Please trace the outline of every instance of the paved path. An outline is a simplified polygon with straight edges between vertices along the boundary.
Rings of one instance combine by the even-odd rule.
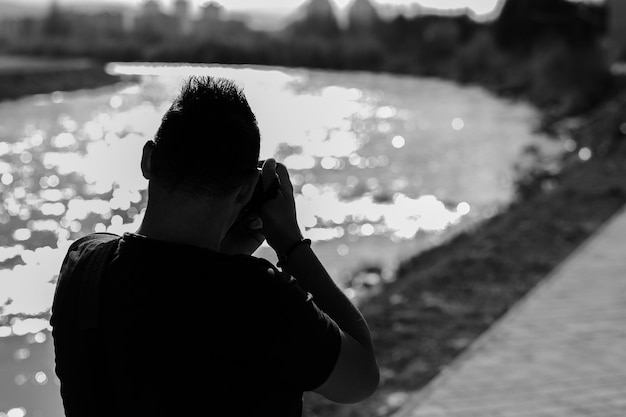
[[[486,333],[426,388],[416,394],[392,417],[626,417],[626,210],[622,210]]]

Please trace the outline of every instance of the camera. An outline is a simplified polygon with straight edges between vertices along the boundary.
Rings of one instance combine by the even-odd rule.
[[[259,160],[257,167],[259,178],[252,196],[250,200],[243,209],[248,213],[253,214],[259,214],[261,208],[265,202],[276,197],[277,193],[280,188],[280,179],[276,173],[275,176],[267,189],[263,189],[263,184],[261,176],[264,160]]]

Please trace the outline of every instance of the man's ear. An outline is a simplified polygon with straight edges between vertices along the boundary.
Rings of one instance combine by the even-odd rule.
[[[259,181],[260,177],[257,172],[255,172],[249,176],[239,190],[236,198],[236,202],[244,206],[251,198],[253,194],[258,181]]]
[[[151,162],[153,152],[155,148],[155,143],[150,140],[145,143],[143,147],[141,162],[141,168],[144,178],[150,180],[152,175],[152,160]]]

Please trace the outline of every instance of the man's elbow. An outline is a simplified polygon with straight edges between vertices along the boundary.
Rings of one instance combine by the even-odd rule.
[[[348,334],[342,333],[342,343],[340,353],[332,373],[325,383],[319,387],[315,391],[330,400],[335,402],[347,404],[356,403],[364,400],[374,394],[378,387],[380,378],[378,365],[374,352],[370,349],[364,347]]]
[[[335,398],[334,401],[346,404],[351,404],[360,402],[370,397],[377,391],[380,380],[380,375],[378,366],[376,362],[367,367],[363,372],[359,373],[358,377],[354,382],[352,389],[346,391],[341,398]]]
[[[380,374],[378,365],[375,361],[370,367],[371,369],[368,370],[367,375],[363,378],[364,382],[363,388],[361,392],[361,397],[356,402],[362,401],[368,398],[374,394],[377,390],[380,382]]]

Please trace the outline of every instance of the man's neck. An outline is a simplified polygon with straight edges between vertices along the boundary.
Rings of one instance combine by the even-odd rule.
[[[213,207],[183,203],[179,200],[173,199],[169,199],[156,202],[149,202],[143,220],[136,233],[150,238],[174,243],[183,244],[219,251],[221,242],[230,226],[232,215],[227,207]]]
[[[173,243],[189,245],[219,251],[222,238],[219,234],[200,227],[186,228],[187,224],[173,224],[166,221],[157,220],[150,217],[149,218],[148,213],[135,233],[149,238]]]

